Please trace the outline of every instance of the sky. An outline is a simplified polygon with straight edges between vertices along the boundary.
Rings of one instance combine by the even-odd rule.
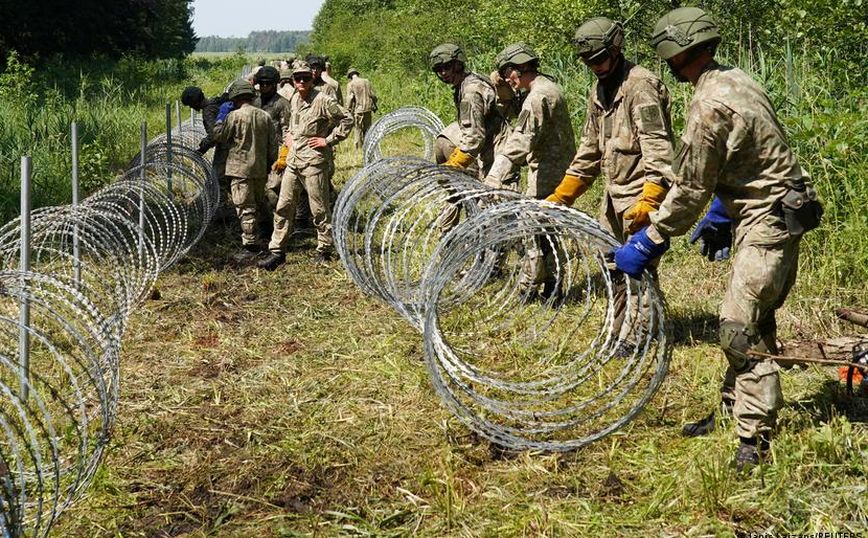
[[[246,37],[251,31],[266,30],[310,30],[315,16],[325,0],[193,0],[193,27],[197,36],[217,35],[223,37]]]

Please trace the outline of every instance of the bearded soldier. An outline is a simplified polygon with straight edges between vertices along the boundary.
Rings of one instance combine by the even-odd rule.
[[[528,91],[517,120],[515,128],[497,152],[493,165],[484,182],[491,187],[502,188],[518,178],[514,170],[525,165],[529,168],[525,195],[532,198],[544,199],[553,193],[576,151],[574,133],[567,104],[562,89],[549,77],[539,72],[539,57],[529,46],[523,43],[517,43],[509,46],[499,53],[496,59],[499,76],[515,91]],[[555,282],[551,269],[553,254],[550,240],[543,239],[527,251],[519,281],[523,298],[528,301],[535,296],[539,285],[543,284],[543,298],[548,300],[555,292]]]
[[[800,238],[805,232],[819,225],[822,209],[810,182],[792,152],[766,92],[743,71],[718,64],[714,58],[720,39],[717,23],[700,8],[686,7],[668,12],[655,26],[652,45],[680,81],[692,84],[695,89],[678,150],[673,162],[675,181],[662,205],[650,218],[651,224],[631,237],[629,242],[614,253],[616,266],[637,279],[652,260],[668,249],[670,237],[683,234],[690,228],[712,196],[716,195],[708,214],[698,225],[693,239],[702,240],[702,250],[710,259],[721,258],[720,251],[733,245],[732,269],[720,311],[720,343],[729,365],[722,393],[724,406],[732,410],[740,443],[734,459],[737,469],[753,466],[765,458],[782,400],[777,363],[760,359],[752,353],[777,354],[775,310],[782,305],[796,278]],[[701,435],[714,429],[714,415],[684,428],[685,435]]]

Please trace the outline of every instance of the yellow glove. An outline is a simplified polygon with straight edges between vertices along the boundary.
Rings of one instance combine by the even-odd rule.
[[[279,173],[283,172],[287,165],[286,161],[288,156],[289,148],[286,146],[281,146],[278,154],[278,158],[272,166],[272,171]]]
[[[628,234],[634,234],[644,227],[650,224],[650,213],[656,211],[666,196],[667,190],[664,186],[651,182],[645,182],[643,185],[643,190],[641,198],[624,214],[624,219],[632,221],[627,228]]]
[[[564,205],[571,206],[577,198],[586,192],[590,187],[593,180],[566,174],[553,193],[546,198],[546,201]]]
[[[465,169],[471,165],[474,161],[474,157],[462,151],[460,148],[456,147],[452,152],[450,156],[443,165],[458,168]]]

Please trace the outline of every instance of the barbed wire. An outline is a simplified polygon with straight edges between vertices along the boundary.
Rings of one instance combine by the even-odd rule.
[[[192,119],[173,129],[171,143],[164,134],[150,141],[144,154],[136,156],[124,174],[77,205],[36,209],[31,216],[31,271],[18,271],[21,248],[20,217],[0,228],[0,415],[0,533],[4,536],[46,536],[57,516],[86,490],[101,460],[117,414],[121,341],[132,310],[148,297],[159,274],[183,256],[201,238],[218,205],[219,191],[208,161],[194,149],[205,132],[200,119]],[[23,333],[29,338],[29,368],[24,369],[19,356],[19,341]],[[19,318],[19,310],[26,302],[31,316],[25,325]]]
[[[374,159],[348,181],[336,202],[334,218],[335,247],[348,274],[364,292],[390,304],[423,335],[427,368],[436,392],[459,420],[491,442],[511,450],[571,451],[619,429],[635,417],[659,389],[668,369],[672,343],[667,331],[665,305],[652,272],[638,282],[617,272],[606,254],[620,244],[592,218],[579,211],[523,197],[512,191],[490,189],[468,174],[416,157]],[[431,113],[403,109],[397,115],[379,120],[390,129],[370,130],[365,148],[379,148],[387,133],[410,127],[429,133]],[[426,156],[433,155],[433,136],[427,138]]]

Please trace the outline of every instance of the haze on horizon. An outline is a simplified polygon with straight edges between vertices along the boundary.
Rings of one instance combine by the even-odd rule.
[[[281,31],[302,30],[311,30],[314,19],[325,0],[243,0],[241,10],[238,3],[230,0],[193,0],[193,27],[197,36],[246,37],[253,31],[277,30]],[[287,13],[287,17],[279,17],[280,12]]]

